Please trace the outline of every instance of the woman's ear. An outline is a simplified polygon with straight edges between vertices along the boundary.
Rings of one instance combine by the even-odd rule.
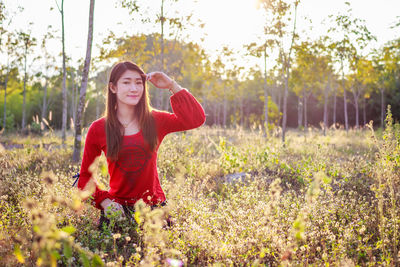
[[[114,85],[112,85],[114,84],[110,82],[109,85],[109,87],[112,93],[116,93],[116,89]]]

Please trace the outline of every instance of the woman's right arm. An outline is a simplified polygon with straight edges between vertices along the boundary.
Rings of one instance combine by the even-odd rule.
[[[101,155],[101,147],[98,141],[98,134],[96,134],[96,125],[93,123],[89,128],[88,132],[86,136],[83,156],[81,166],[80,172],[80,176],[78,181],[78,185],[77,185],[80,190],[84,190],[90,179],[93,179],[92,174],[89,169],[94,162],[97,157]],[[110,196],[107,191],[99,189],[95,180],[93,180],[95,187],[95,191],[92,195],[92,205],[99,209],[102,209],[101,202]]]

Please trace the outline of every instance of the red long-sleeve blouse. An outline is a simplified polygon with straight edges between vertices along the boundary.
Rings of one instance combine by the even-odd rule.
[[[203,109],[199,102],[185,88],[171,96],[170,100],[173,111],[172,113],[154,110],[152,112],[156,125],[158,140],[158,145],[154,151],[147,150],[144,141],[141,130],[136,134],[124,136],[122,146],[117,161],[111,161],[107,159],[108,171],[110,178],[110,188],[108,191],[100,190],[96,184],[96,189],[92,196],[92,204],[97,208],[102,209],[100,204],[104,199],[108,198],[117,202],[123,205],[133,205],[137,200],[142,199],[146,203],[150,205],[154,205],[165,201],[166,197],[160,185],[157,169],[157,152],[162,140],[168,133],[187,130],[199,127],[205,122],[205,114]],[[104,117],[93,122],[90,127],[86,136],[84,151],[80,172],[80,177],[78,183],[78,188],[83,190],[87,183],[91,178],[91,174],[88,169],[95,159],[103,151],[107,156],[105,121]]]

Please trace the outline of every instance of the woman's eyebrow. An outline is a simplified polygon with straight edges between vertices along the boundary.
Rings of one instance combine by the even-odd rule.
[[[137,81],[140,80],[141,82],[142,78],[138,77],[134,78],[128,77],[124,77],[120,79],[123,80],[130,80],[128,81],[133,80]]]

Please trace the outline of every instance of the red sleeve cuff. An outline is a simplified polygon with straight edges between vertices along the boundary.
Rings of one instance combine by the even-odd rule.
[[[170,96],[171,101],[174,101],[176,99],[178,102],[182,100],[181,99],[186,97],[188,97],[184,95],[186,94],[190,94],[188,90],[186,88],[182,88],[181,90],[176,93],[174,93],[174,94]]]
[[[99,190],[97,189],[95,195],[94,193],[95,197],[92,200],[92,205],[98,209],[103,210],[102,206],[100,205],[103,200],[110,197],[109,196],[108,191]]]

